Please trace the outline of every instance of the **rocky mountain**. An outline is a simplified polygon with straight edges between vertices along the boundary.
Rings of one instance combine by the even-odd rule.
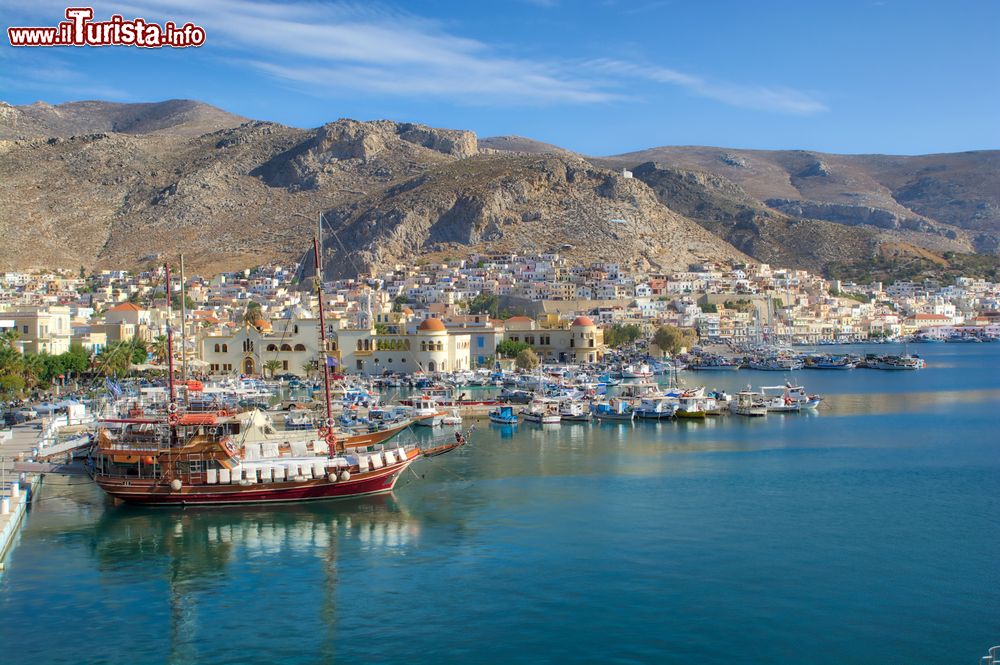
[[[429,259],[463,255],[471,251],[516,252],[555,252],[587,262],[602,260],[646,268],[673,269],[708,260],[748,260],[745,256],[689,220],[661,205],[653,192],[644,182],[596,167],[581,158],[562,155],[483,155],[439,165],[376,193],[331,210],[327,215],[341,238],[350,239],[342,248],[334,239],[327,246],[332,258],[323,261],[331,278],[366,271],[373,267],[412,260],[415,255]]]
[[[857,156],[696,148],[663,148],[606,158],[585,158],[552,145],[514,136],[478,140],[472,132],[385,121],[339,120],[310,130],[244,119],[195,101],[174,100],[149,104],[90,102],[16,107],[0,103],[0,232],[7,241],[0,246],[0,268],[141,266],[184,252],[193,269],[205,272],[249,267],[268,261],[298,261],[308,246],[321,211],[332,228],[325,250],[329,274],[346,275],[395,262],[464,255],[472,251],[556,251],[588,261],[598,259],[670,269],[705,260],[753,258],[775,264],[816,269],[863,267],[873,256],[888,264],[903,256],[949,252],[994,251],[1000,242],[1000,152],[913,157]],[[622,175],[623,166],[633,169],[635,178]]]
[[[838,155],[806,151],[769,151],[698,147],[662,147],[595,160],[602,165],[634,167],[646,162],[707,174],[733,183],[764,206],[792,218],[824,220],[850,226],[877,230],[889,241],[903,240],[934,251],[995,252],[1000,245],[1000,150],[918,156]]]
[[[190,100],[170,100],[165,102],[128,104],[97,101],[84,101],[53,105],[40,102],[31,105],[15,106],[0,102],[0,139],[21,139],[37,137],[68,137],[76,135],[103,133],[143,134],[164,133],[173,135],[193,137],[216,130],[237,126],[248,120],[207,104]]]
[[[487,137],[479,140],[479,146],[481,151],[510,152],[529,154],[547,154],[576,155],[570,151],[555,145],[520,136],[508,135],[507,136]]]

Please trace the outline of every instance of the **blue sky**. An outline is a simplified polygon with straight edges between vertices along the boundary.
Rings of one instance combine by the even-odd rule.
[[[193,97],[245,116],[309,128],[342,117],[403,120],[476,131],[480,136],[520,134],[597,156],[661,145],[714,145],[736,147],[910,154],[1000,148],[1000,0],[727,1],[625,0],[432,0],[406,3],[292,2],[233,0],[126,0],[93,4],[98,21],[114,13],[156,21],[194,22],[206,28],[207,44],[197,49],[78,48],[12,49],[4,36],[0,54],[0,98],[13,104],[98,99],[131,102]],[[65,2],[0,0],[4,25],[55,25],[63,16]]]

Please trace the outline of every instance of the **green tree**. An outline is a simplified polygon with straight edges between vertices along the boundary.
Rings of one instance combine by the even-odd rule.
[[[251,300],[246,306],[243,316],[243,322],[249,326],[255,326],[256,322],[262,318],[262,308],[261,304]]]
[[[272,359],[263,363],[263,368],[265,372],[269,374],[271,378],[274,378],[276,371],[282,368],[282,362],[276,359]]]
[[[642,330],[638,325],[632,324],[617,324],[605,329],[604,334],[604,340],[606,345],[610,347],[617,348],[628,345],[633,343],[642,336]]]
[[[318,368],[318,364],[316,360],[312,360],[305,362],[302,366],[302,370],[306,377],[310,378],[314,372],[316,372]]]
[[[164,335],[159,335],[153,341],[150,350],[154,357],[155,361],[159,364],[167,364],[169,350],[168,349],[168,338]]]
[[[504,358],[515,358],[522,350],[530,349],[530,345],[524,342],[509,340],[503,340],[496,348],[497,355]]]
[[[181,297],[180,293],[173,293],[171,300],[171,306],[176,309],[181,309]],[[191,297],[185,293],[184,300],[184,305],[187,310],[192,310],[197,306]]]
[[[539,364],[539,358],[531,348],[525,348],[518,353],[515,359],[515,364],[519,369],[526,370],[530,370],[536,368]]]
[[[695,344],[698,339],[697,334],[694,329],[688,328],[680,328],[673,326],[666,325],[661,327],[653,334],[653,340],[661,351],[663,353],[674,355],[680,352],[682,348],[689,348]]]

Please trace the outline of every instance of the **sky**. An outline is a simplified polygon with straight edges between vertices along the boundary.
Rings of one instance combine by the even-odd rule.
[[[914,154],[1000,148],[1000,0],[729,0],[428,0],[420,2],[278,2],[274,0],[127,0],[93,3],[96,21],[115,14],[157,22],[193,23],[206,28],[206,44],[196,49],[142,49],[127,46],[12,48],[7,40],[7,26],[55,26],[68,5],[48,0],[0,0],[0,99],[12,104],[55,103],[88,99],[135,102],[182,98],[201,100],[240,115],[309,128],[344,117],[366,120],[383,118],[475,131],[479,136],[522,135],[592,155],[609,155],[661,145],[704,145],[765,149],[807,149],[831,152]]]

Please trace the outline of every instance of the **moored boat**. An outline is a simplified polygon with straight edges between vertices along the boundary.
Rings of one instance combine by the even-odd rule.
[[[493,409],[489,412],[489,418],[491,422],[504,425],[513,425],[517,424],[519,419],[517,414],[513,412],[513,407],[505,405],[501,405]]]

